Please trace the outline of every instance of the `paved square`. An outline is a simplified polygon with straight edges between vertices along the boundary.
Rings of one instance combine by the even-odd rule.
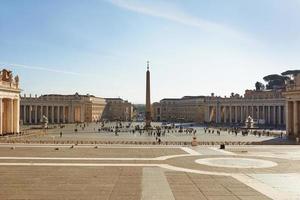
[[[185,147],[179,146],[146,146],[98,145],[96,149],[94,145],[62,145],[0,144],[0,172],[1,190],[0,199],[146,199],[268,199],[300,199],[300,193],[298,189],[300,162],[299,154],[300,147],[296,146],[231,146],[224,151],[212,146]],[[273,166],[263,166],[259,168],[245,167],[244,159],[277,163]],[[212,166],[209,162],[197,163],[196,160],[209,159],[217,160],[224,166]],[[227,161],[223,162],[225,157],[234,160],[234,166],[226,166]],[[290,155],[290,157],[280,158],[276,157],[277,153]],[[287,180],[291,184],[283,184]],[[291,148],[293,153],[288,153]]]
[[[123,144],[136,142],[138,144],[146,143],[151,144],[156,142],[154,134],[149,136],[146,132],[132,131],[136,125],[142,127],[144,123],[134,122],[130,124],[130,129],[125,127],[130,123],[123,122],[124,127],[117,130],[120,130],[116,136],[115,129],[116,123],[106,123],[104,127],[103,127],[98,123],[90,123],[84,127],[80,125],[70,124],[64,124],[63,128],[59,128],[59,125],[51,125],[49,129],[45,131],[42,131],[38,129],[27,130],[35,126],[27,126],[21,127],[29,132],[42,132],[46,133],[38,136],[34,134],[30,136],[13,138],[15,142],[25,142],[27,141],[39,143],[98,143],[119,143]],[[216,129],[210,129],[215,131],[214,133],[207,133],[202,126],[193,126],[192,128],[196,131],[195,135],[197,138],[198,142],[205,143],[221,143],[225,142],[232,143],[242,143],[246,144],[250,143],[279,143],[288,142],[283,138],[279,138],[279,131],[277,136],[268,135],[261,136],[250,134],[244,137],[240,132],[236,135],[222,129],[218,135]],[[184,132],[179,132],[179,127],[173,129],[164,131],[166,132],[161,136],[161,140],[163,143],[168,142],[168,143],[177,142],[190,143],[192,140],[193,134]],[[157,126],[161,126],[161,123],[153,123],[153,127]],[[111,131],[101,130],[101,128],[109,129]],[[41,126],[37,126],[34,128],[38,128]],[[62,133],[62,137],[60,137],[60,133]],[[2,139],[3,142],[7,140]]]

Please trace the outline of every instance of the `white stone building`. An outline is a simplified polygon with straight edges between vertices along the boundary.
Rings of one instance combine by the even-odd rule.
[[[0,73],[0,133],[1,135],[5,134],[16,133],[20,132],[19,124],[20,118],[19,112],[20,104],[20,97],[19,80],[18,76],[14,77],[13,78],[12,72],[5,69],[3,69]]]
[[[134,108],[132,104],[126,100],[124,100],[120,98],[105,98],[106,104],[103,114],[103,119],[111,121],[119,120],[122,121],[131,121],[134,115]]]
[[[42,122],[44,116],[47,118],[49,123],[65,123],[88,122],[92,122],[96,121],[101,120],[103,111],[106,104],[105,99],[100,97],[96,97],[92,95],[80,95],[77,93],[73,95],[65,95],[51,94],[39,96],[31,97],[32,96],[26,97],[27,96],[21,97],[21,121],[25,124],[38,124]]]
[[[292,138],[300,138],[300,74],[298,73],[298,74],[293,76],[293,80],[287,85],[286,90],[283,94],[286,98],[286,106],[287,110],[286,119],[287,123],[286,124],[286,130],[288,135]]]
[[[260,91],[250,90],[246,90],[244,97],[239,96],[237,95],[226,98],[213,96],[207,97],[206,101],[205,118],[205,122],[221,123],[228,124],[240,123],[244,124],[247,117],[250,116],[259,124],[274,126],[285,126],[285,99],[282,95],[282,91],[278,90]]]

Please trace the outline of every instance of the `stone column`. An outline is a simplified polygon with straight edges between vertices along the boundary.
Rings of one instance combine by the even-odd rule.
[[[231,125],[232,121],[232,106],[229,106],[229,122]]]
[[[273,115],[274,113],[273,118],[273,124],[276,125],[276,118],[277,120],[276,113],[276,107],[278,106],[273,106]]]
[[[41,104],[40,109],[40,117],[39,121],[42,122],[43,116],[43,106]]]
[[[20,101],[19,99],[15,99],[14,101],[13,99],[13,132],[17,133],[20,132],[19,124],[20,118]]]
[[[262,115],[263,115],[262,120],[263,118],[266,124],[265,111],[265,106],[263,104]]]
[[[63,112],[62,119],[63,121],[61,122],[66,123],[66,119],[65,115],[66,113],[65,106],[63,106]]]
[[[26,118],[26,105],[23,105],[23,124],[26,124],[27,123]]]
[[[289,103],[290,102],[286,101],[285,109],[285,113],[286,125],[286,131],[287,135],[290,135],[290,129],[291,129],[289,121],[290,120],[289,117],[289,111],[288,113],[289,107]]]
[[[35,107],[34,112],[35,113],[34,116],[34,123],[37,124],[37,105],[33,106]]]
[[[72,115],[71,110],[71,106],[68,106],[68,123],[69,123],[73,122],[71,120]]]
[[[49,123],[49,108],[50,107],[46,106],[46,113],[45,114],[48,120]]]
[[[237,110],[238,106],[235,106],[235,123],[239,122],[237,121],[238,119],[237,112],[238,114]]]
[[[245,107],[241,106],[241,110],[240,114],[241,118],[241,122],[242,124],[244,120],[244,116],[243,112],[244,108]]]
[[[218,123],[218,106],[215,106],[215,122]]]
[[[0,98],[0,135],[2,135],[3,131],[2,127],[3,125],[3,107],[2,98]]]
[[[9,108],[8,114],[9,112],[9,121],[8,119],[9,123],[8,125],[9,127],[9,132],[14,132],[14,127],[13,129],[14,123],[14,112],[13,103],[13,99],[9,99],[9,106],[8,110]]]
[[[57,106],[57,123],[60,123],[60,106]]]
[[[217,123],[220,123],[221,121],[221,106],[219,105],[217,105],[217,109],[218,113],[217,118]]]
[[[227,123],[227,106],[224,106],[224,123]]]
[[[271,124],[271,114],[270,110],[271,106],[266,107],[268,108],[268,124]]]
[[[282,115],[281,117],[282,113],[282,106],[280,106],[282,105],[278,106],[278,124],[281,125],[282,125]]]
[[[258,115],[256,117],[258,121],[260,118],[260,106],[256,106],[257,112],[256,114]]]
[[[247,117],[250,116],[251,116],[251,106],[247,106],[247,111],[248,113]]]
[[[55,123],[54,120],[54,106],[51,106],[51,123],[54,124]]]
[[[205,122],[209,122],[209,106],[205,106]]]
[[[69,106],[68,111],[69,111],[68,115],[69,113],[69,123],[73,123],[74,121],[73,116],[74,114],[73,113],[72,106]]]
[[[286,123],[286,116],[285,118],[286,113],[285,115],[286,111],[286,107],[284,106],[282,106],[282,114],[283,112],[282,116],[282,120],[284,125],[286,125],[287,121]]]
[[[84,106],[83,105],[79,108],[81,108],[80,111],[81,116],[80,117],[81,122],[82,122],[86,121],[84,119],[85,111],[84,110]]]
[[[299,102],[295,101],[293,103],[294,107],[293,105],[294,110],[293,108],[293,113],[294,117],[293,115],[294,121],[293,119],[294,125],[293,125],[294,127],[294,136],[296,136],[300,133],[298,133],[299,129],[297,128],[299,128],[298,115],[298,103]]]
[[[32,122],[32,107],[33,106],[29,105],[29,124],[33,123]]]

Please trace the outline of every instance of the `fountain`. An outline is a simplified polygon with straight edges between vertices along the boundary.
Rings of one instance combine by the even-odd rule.
[[[245,127],[248,129],[253,129],[254,127],[254,121],[252,117],[250,116],[248,116],[245,121]]]
[[[44,129],[47,129],[48,127],[48,119],[44,114],[42,117],[42,122],[41,120],[42,124],[42,128]]]

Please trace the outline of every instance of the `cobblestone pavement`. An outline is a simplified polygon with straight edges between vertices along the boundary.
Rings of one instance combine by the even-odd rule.
[[[146,199],[251,199],[300,199],[300,194],[298,181],[300,176],[300,146],[232,146],[223,151],[214,146],[199,146],[195,147],[181,146],[147,146],[97,145],[99,146],[79,145],[75,146],[64,145],[0,144],[0,199]],[[278,157],[277,154],[285,156]]]

